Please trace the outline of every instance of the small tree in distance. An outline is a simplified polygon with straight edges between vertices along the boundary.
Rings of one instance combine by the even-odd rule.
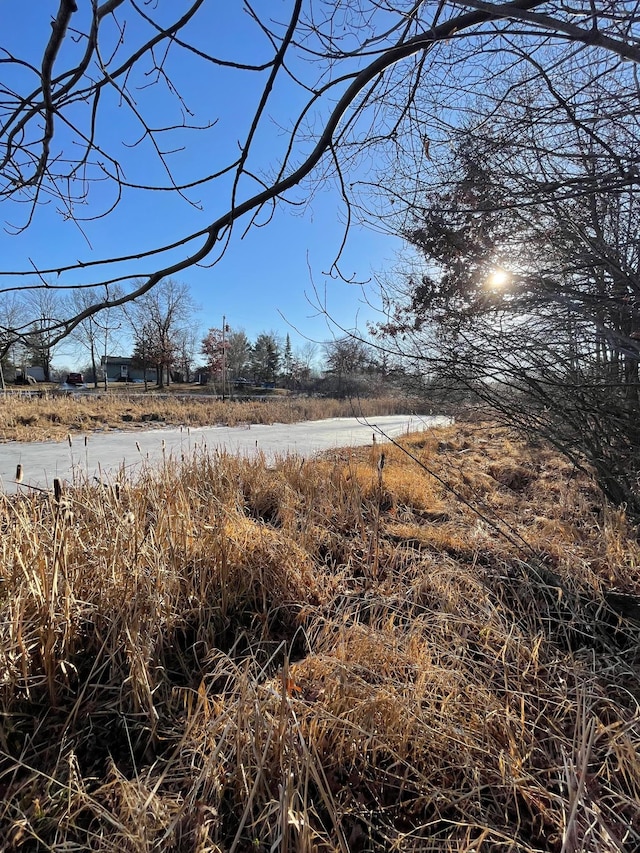
[[[106,310],[97,316],[91,315],[78,324],[70,336],[87,351],[90,359],[90,373],[95,388],[98,388],[98,365],[102,356],[106,358],[114,344],[114,336],[121,327],[123,318],[122,313],[118,308]],[[93,290],[78,290],[71,292],[69,310],[74,311],[81,311],[99,299],[100,294]],[[107,288],[106,297],[110,295]],[[106,385],[106,374],[104,380]]]
[[[370,353],[365,343],[355,337],[346,336],[329,342],[324,345],[326,357],[326,366],[324,387],[330,393],[339,398],[369,393],[369,389],[367,379],[367,374],[371,374],[373,366]]]
[[[218,377],[222,371],[223,363],[223,334],[221,329],[217,328],[210,328],[206,336],[202,339],[201,354],[205,356],[205,362],[207,369],[212,377]]]
[[[126,307],[124,313],[130,325],[135,344],[134,357],[142,363],[155,366],[157,373],[157,384],[160,388],[171,382],[171,372],[180,353],[185,334],[193,324],[193,317],[196,310],[188,285],[171,279],[166,279],[155,288]]]
[[[279,371],[281,358],[280,347],[278,340],[274,332],[259,334],[252,348],[251,357],[251,367],[253,374],[253,378],[256,384],[275,384]]]
[[[242,329],[236,330],[231,329],[227,336],[226,362],[228,375],[231,380],[245,379],[250,367],[251,345],[246,334]]]

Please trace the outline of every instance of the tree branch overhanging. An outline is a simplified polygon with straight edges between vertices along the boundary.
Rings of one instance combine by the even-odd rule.
[[[188,31],[206,0],[196,0],[172,24],[163,26],[149,11],[131,3],[138,16],[153,32],[124,59],[119,59],[124,29],[120,24],[114,50],[101,59],[100,26],[108,18],[127,11],[125,0],[111,0],[94,9],[87,33],[85,50],[76,67],[53,76],[53,68],[68,32],[70,17],[78,12],[74,0],[61,0],[40,72],[40,99],[35,91],[6,108],[0,134],[0,146],[5,147],[0,169],[5,176],[5,198],[34,185],[33,212],[47,179],[55,196],[65,178],[51,152],[55,115],[63,115],[71,104],[91,103],[93,114],[90,133],[76,131],[85,148],[80,162],[83,169],[97,168],[121,188],[151,187],[151,182],[124,178],[118,159],[101,150],[94,131],[100,93],[118,78],[117,92],[141,123],[169,177],[167,187],[157,187],[180,194],[188,188],[215,181],[234,171],[227,209],[207,224],[165,245],[133,253],[36,269],[40,277],[58,275],[59,289],[90,287],[131,279],[127,265],[135,261],[157,258],[161,261],[143,274],[136,270],[137,284],[130,292],[87,306],[72,316],[52,323],[49,332],[59,340],[99,310],[124,304],[149,292],[161,279],[180,273],[205,260],[230,237],[233,223],[282,197],[309,177],[327,154],[334,158],[338,175],[344,170],[340,152],[361,143],[347,138],[369,105],[385,110],[387,74],[399,68],[395,98],[407,97],[407,109],[419,97],[422,81],[430,77],[426,59],[435,49],[450,50],[463,42],[482,52],[483,39],[497,40],[507,31],[531,40],[537,31],[541,43],[557,45],[580,43],[601,53],[640,63],[640,49],[630,20],[625,34],[606,24],[611,21],[611,10],[598,18],[606,23],[593,27],[593,3],[573,14],[540,0],[496,4],[471,0],[462,8],[440,3],[435,12],[416,3],[389,5],[379,32],[374,32],[373,17],[364,17],[355,33],[360,47],[345,49],[333,34],[324,58],[330,72],[344,64],[345,72],[319,86],[300,86],[313,93],[298,113],[303,118],[312,105],[320,106],[319,91],[335,99],[322,128],[310,145],[304,140],[302,160],[285,173],[283,164],[276,170],[277,178],[241,201],[242,177],[257,173],[248,164],[254,137],[264,122],[266,106],[278,71],[296,61],[295,49],[312,52],[313,38],[319,48],[327,41],[323,24],[314,24],[312,1],[304,17],[305,0],[295,0],[288,23],[280,27],[272,59],[253,63],[227,61],[199,50]],[[167,49],[173,44],[213,65],[225,65],[240,73],[268,73],[239,155],[200,178],[179,180],[173,175],[157,136],[175,131],[176,125],[153,129],[130,89],[130,76],[142,59],[163,41]],[[293,116],[291,137],[283,163],[293,162],[295,137],[302,130],[302,120]],[[415,78],[408,72],[409,88],[402,89],[402,62],[414,58],[420,66]],[[45,123],[41,140],[25,137],[32,121],[42,116]],[[98,273],[84,284],[65,284],[63,279],[81,271]],[[0,273],[8,278],[32,277],[33,268]],[[163,264],[162,256],[183,248],[183,256]],[[388,136],[383,130],[377,141],[380,145],[397,133],[397,121]],[[495,26],[492,34],[483,34],[479,28],[487,23]],[[93,61],[99,73],[92,82],[88,69]],[[34,167],[31,178],[22,175],[28,163]],[[6,293],[24,286],[11,284],[0,291]],[[103,163],[92,161],[91,154],[103,154]],[[326,32],[332,32],[332,18],[326,20]],[[157,77],[169,81],[162,59],[163,73]],[[279,28],[271,24],[267,31],[274,34]],[[104,160],[112,163],[114,168],[104,167]],[[67,207],[72,217],[73,202]],[[76,127],[68,123],[69,134]],[[65,179],[78,173],[71,170]],[[99,273],[108,267],[109,275]]]

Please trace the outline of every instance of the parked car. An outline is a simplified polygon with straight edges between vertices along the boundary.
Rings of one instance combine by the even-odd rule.
[[[66,384],[72,386],[80,386],[84,385],[84,376],[80,373],[68,373],[66,380]]]

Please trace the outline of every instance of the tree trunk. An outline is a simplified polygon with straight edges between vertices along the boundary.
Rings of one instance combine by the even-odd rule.
[[[96,364],[95,351],[95,347],[93,337],[91,337],[90,346],[90,350],[92,369],[93,373],[94,387],[96,390],[98,387],[97,368]],[[106,364],[105,367],[106,370]]]

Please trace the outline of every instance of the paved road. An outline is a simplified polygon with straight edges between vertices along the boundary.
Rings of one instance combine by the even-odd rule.
[[[380,416],[364,420],[353,418],[338,418],[285,425],[254,425],[243,427],[167,428],[137,432],[96,433],[74,436],[71,447],[68,442],[11,442],[0,444],[0,484],[4,493],[14,493],[18,488],[15,482],[17,464],[21,464],[23,473],[23,489],[27,486],[50,488],[55,477],[69,483],[79,479],[98,477],[106,479],[113,475],[123,466],[131,475],[146,460],[152,463],[162,458],[163,446],[165,453],[178,459],[198,447],[223,450],[231,453],[250,454],[261,451],[269,458],[290,453],[307,456],[320,451],[342,446],[366,445],[372,442],[372,434],[376,433],[378,441],[385,441],[385,436],[396,437],[404,433],[447,424],[451,420],[440,416]]]

